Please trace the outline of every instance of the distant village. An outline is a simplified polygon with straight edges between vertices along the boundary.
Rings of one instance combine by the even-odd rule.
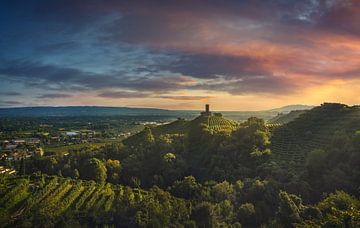
[[[49,135],[47,134],[40,137],[20,138],[12,139],[8,139],[0,141],[0,159],[5,160],[11,160],[15,161],[20,160],[23,158],[29,158],[33,156],[44,156],[44,149],[43,149],[45,145],[55,144],[66,145],[78,144],[92,142],[96,142],[100,141],[99,135],[94,131],[90,130],[70,131],[63,131],[63,129],[59,129],[59,133],[56,135]]]
[[[22,159],[30,158],[33,156],[43,156],[45,151],[45,147],[50,145],[65,146],[77,144],[93,143],[97,143],[102,141],[106,138],[111,139],[126,138],[138,132],[121,132],[114,136],[110,138],[103,135],[99,132],[92,130],[85,129],[81,130],[74,130],[68,131],[64,128],[59,128],[54,132],[43,132],[35,134],[29,135],[32,137],[24,137],[24,135],[17,135],[13,138],[4,139],[4,136],[0,142],[0,159],[4,161],[18,161]],[[162,125],[169,122],[165,122],[146,121],[144,122],[137,122],[133,124],[139,125],[149,126],[155,126]],[[52,125],[40,124],[39,126],[41,129],[54,127]]]
[[[28,158],[34,156],[42,156],[44,152],[42,148],[43,147],[40,147],[41,140],[37,138],[25,138],[21,139],[3,140],[0,145],[0,151],[1,151],[0,155],[2,160],[6,159],[7,160],[19,160],[23,158]]]

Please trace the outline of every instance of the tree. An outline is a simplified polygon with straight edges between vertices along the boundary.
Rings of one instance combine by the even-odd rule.
[[[103,185],[105,181],[107,176],[107,170],[103,162],[96,158],[92,158],[87,160],[83,168],[83,170],[82,174],[84,179],[90,180],[94,180],[99,183]]]
[[[280,201],[278,210],[277,215],[280,222],[282,224],[286,227],[292,227],[294,223],[297,223],[301,221],[300,212],[299,208],[296,205],[287,193],[283,191],[282,190],[279,194]]]
[[[325,166],[325,162],[327,157],[327,152],[321,149],[315,149],[308,154],[306,160],[306,166],[310,174],[315,175],[321,174],[324,170]]]
[[[193,220],[197,222],[198,227],[214,227],[215,223],[214,211],[214,207],[211,203],[207,202],[202,202],[198,204],[197,204],[194,209],[191,216]]]
[[[119,173],[121,169],[121,164],[119,160],[115,160],[109,159],[106,162],[106,166],[108,171],[112,173]]]
[[[21,158],[20,166],[19,173],[21,175],[25,175],[26,174],[25,169],[25,159],[23,158]]]
[[[117,184],[119,181],[120,174],[119,176],[119,174],[121,170],[121,164],[119,160],[115,160],[109,159],[106,161],[106,165],[108,176],[108,181],[112,183]]]
[[[78,179],[80,176],[78,169],[74,169],[73,173],[73,177],[74,179]]]
[[[254,217],[255,215],[255,208],[253,204],[251,203],[245,203],[241,205],[238,211],[238,217],[240,221],[244,224],[246,224],[250,226],[254,226],[255,224],[256,218]]]
[[[170,163],[176,160],[176,155],[172,153],[166,153],[163,157],[164,161],[168,163]]]
[[[188,176],[183,179],[184,180],[179,181],[175,181],[171,189],[171,192],[176,196],[187,199],[193,199],[199,196],[200,194],[201,189],[201,185],[196,181],[195,177],[191,176]]]
[[[215,201],[219,202],[227,199],[230,200],[232,200],[234,191],[233,187],[229,182],[225,181],[222,182],[217,184],[213,186],[212,190],[212,194],[215,200]]]

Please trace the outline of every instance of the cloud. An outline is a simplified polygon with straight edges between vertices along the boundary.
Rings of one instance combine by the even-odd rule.
[[[175,61],[170,64],[156,66],[160,70],[166,70],[174,73],[178,73],[196,78],[216,78],[220,75],[230,79],[233,78],[239,78],[252,76],[268,75],[272,73],[264,68],[264,60],[256,59],[249,56],[236,56],[208,54],[194,54],[192,55],[187,55],[181,56]]]
[[[10,84],[25,84],[28,89],[42,90],[38,99],[46,99],[67,98],[60,95],[79,91],[85,94],[102,98],[162,98],[170,101],[203,99],[200,95],[178,96],[179,92],[195,93],[222,92],[239,95],[250,94],[287,95],[291,97],[317,85],[324,85],[336,80],[350,81],[359,77],[360,33],[360,2],[353,0],[333,0],[329,1],[311,0],[282,0],[266,1],[210,0],[205,2],[200,0],[185,0],[176,4],[172,1],[159,0],[149,1],[96,1],[74,0],[34,1],[30,0],[20,5],[10,1],[4,4],[0,10],[0,21],[5,21],[0,38],[0,77]],[[2,96],[17,96],[21,94],[2,92]]]
[[[151,96],[151,94],[149,93],[138,92],[132,91],[106,91],[108,92],[103,92],[97,95],[100,97],[109,98],[143,98]]]
[[[344,34],[351,35],[359,37],[360,35],[360,26],[358,22],[360,19],[360,2],[356,0],[346,0],[342,1],[329,1],[329,4],[323,3],[324,12],[317,18],[317,25],[319,29],[327,30],[328,31],[339,34]]]
[[[86,73],[76,69],[46,64],[39,63],[26,60],[12,60],[14,61],[3,62],[0,66],[0,75],[5,75],[13,79],[18,79],[22,80],[26,83],[42,83],[44,82],[59,83],[76,80],[76,78],[82,78],[87,77]]]
[[[11,101],[5,100],[7,101],[0,100],[0,106],[15,106],[22,105],[25,103],[18,101]]]
[[[50,99],[65,98],[69,98],[73,96],[69,94],[55,93],[47,93],[49,94],[44,94],[37,97],[39,99]]]
[[[211,99],[214,97],[210,96],[186,96],[182,95],[182,96],[173,95],[171,96],[156,96],[159,98],[175,100],[191,101],[204,100]]]
[[[0,65],[0,75],[10,80],[24,83],[30,85],[55,90],[53,89],[73,91],[94,89],[97,90],[111,88],[119,88],[157,92],[164,92],[184,88],[181,84],[188,81],[187,77],[177,76],[162,76],[164,75],[148,77],[150,76],[126,76],[118,72],[102,73],[98,73],[86,72],[79,69],[27,61],[12,61],[5,64]]]
[[[0,92],[0,95],[7,96],[18,96],[23,95],[21,93],[17,92]]]
[[[216,92],[227,92],[234,95],[255,94],[267,94],[280,95],[296,93],[299,87],[294,81],[288,80],[280,77],[274,76],[254,76],[250,77],[245,77],[238,79],[232,79],[220,78],[212,80],[207,81],[204,83],[199,83],[195,85],[191,85],[189,89],[196,90],[200,90]]]

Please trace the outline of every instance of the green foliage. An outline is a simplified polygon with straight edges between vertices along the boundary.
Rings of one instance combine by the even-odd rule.
[[[174,122],[156,127],[150,126],[123,141],[99,148],[88,147],[74,150],[67,156],[62,155],[38,157],[26,160],[26,173],[33,173],[29,178],[25,176],[0,176],[0,222],[8,227],[54,226],[87,227],[225,227],[310,227],[359,227],[360,159],[359,109],[335,104],[326,104],[318,108],[308,111],[291,122],[276,128],[269,128],[262,119],[252,117],[240,124],[227,120],[219,115],[203,115],[191,121],[180,119]],[[67,178],[35,175],[39,172],[62,175]],[[11,164],[23,174],[22,161]]]
[[[193,210],[192,215],[192,219],[197,222],[195,223],[200,227],[211,227],[215,226],[215,220],[214,207],[211,203],[207,202],[203,202],[198,204],[197,204]]]
[[[105,180],[106,180],[107,174],[106,175],[107,170],[103,162],[98,159],[94,158],[90,158],[92,159],[88,159],[84,165],[82,171],[82,177],[83,175],[84,179],[91,180],[93,180],[92,179],[101,184],[104,184]]]
[[[308,154],[306,160],[306,166],[310,173],[314,175],[321,174],[326,166],[326,159],[328,155],[327,152],[322,149],[315,149]]]
[[[168,193],[156,187],[146,191],[115,185],[108,184],[104,185],[99,185],[91,181],[77,181],[61,178],[45,178],[46,183],[41,187],[39,184],[42,177],[34,176],[29,179],[23,178],[20,179],[14,178],[5,179],[6,185],[1,187],[0,190],[8,192],[1,200],[0,209],[0,218],[3,226],[8,227],[38,226],[43,227],[56,227],[61,226],[65,223],[72,227],[80,226],[84,227],[105,226],[132,226],[136,224],[140,226],[149,226],[155,224],[162,227],[177,224],[183,224],[189,221],[190,215],[190,205],[183,200],[175,198]],[[33,194],[28,194],[33,185],[37,187]],[[11,190],[5,186],[13,186]]]
[[[251,203],[243,203],[245,204],[241,204],[238,213],[238,217],[240,221],[242,221],[243,224],[251,225],[255,225],[256,216],[255,218],[256,213],[254,205]]]
[[[280,223],[282,224],[286,227],[291,227],[295,223],[299,223],[301,220],[300,214],[300,210],[298,206],[296,204],[286,192],[280,192],[279,196],[280,200],[279,204],[278,215],[277,213]]]

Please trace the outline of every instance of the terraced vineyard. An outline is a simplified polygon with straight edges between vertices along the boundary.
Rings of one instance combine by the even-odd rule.
[[[22,224],[23,220],[37,225],[42,218],[46,218],[46,221],[54,221],[49,226],[61,226],[62,222],[66,222],[66,215],[69,214],[73,217],[76,216],[81,223],[100,224],[104,225],[101,219],[106,218],[106,224],[109,225],[113,224],[114,216],[123,213],[126,221],[135,216],[135,211],[144,211],[144,213],[151,213],[152,206],[144,204],[149,201],[155,202],[167,208],[168,200],[187,209],[184,201],[170,196],[158,190],[152,191],[148,191],[117,185],[108,184],[102,185],[97,184],[93,181],[85,181],[62,178],[54,176],[38,176],[34,175],[29,177],[11,176],[5,177],[0,175],[0,227],[21,227],[29,225],[28,223]],[[177,212],[170,216],[182,217]]]
[[[341,105],[331,104],[325,104],[302,115],[294,121],[274,129],[272,140],[272,149],[274,158],[281,166],[286,167],[292,166],[296,168],[301,168],[305,163],[305,158],[309,152],[315,149],[326,149],[326,147],[334,138],[337,132],[347,128],[346,134],[351,135],[357,130],[360,129],[360,111],[359,107],[349,107]]]
[[[103,187],[91,182],[79,181],[54,177],[46,177],[44,183],[35,177],[28,179],[21,179],[13,178],[7,182],[6,190],[1,193],[1,210],[13,213],[12,219],[15,219],[19,217],[26,217],[35,211],[37,211],[42,214],[47,214],[55,217],[59,216],[68,210],[76,210],[84,212],[94,210],[102,210],[106,212],[110,210],[112,204],[115,198],[115,192],[109,183]],[[6,204],[6,202],[14,202],[11,204]]]
[[[237,122],[223,118],[222,116],[210,115],[212,116],[200,116],[190,122],[192,127],[197,127],[201,125],[205,125],[212,134],[217,133],[225,133],[229,134],[230,133],[238,127],[239,125]]]

